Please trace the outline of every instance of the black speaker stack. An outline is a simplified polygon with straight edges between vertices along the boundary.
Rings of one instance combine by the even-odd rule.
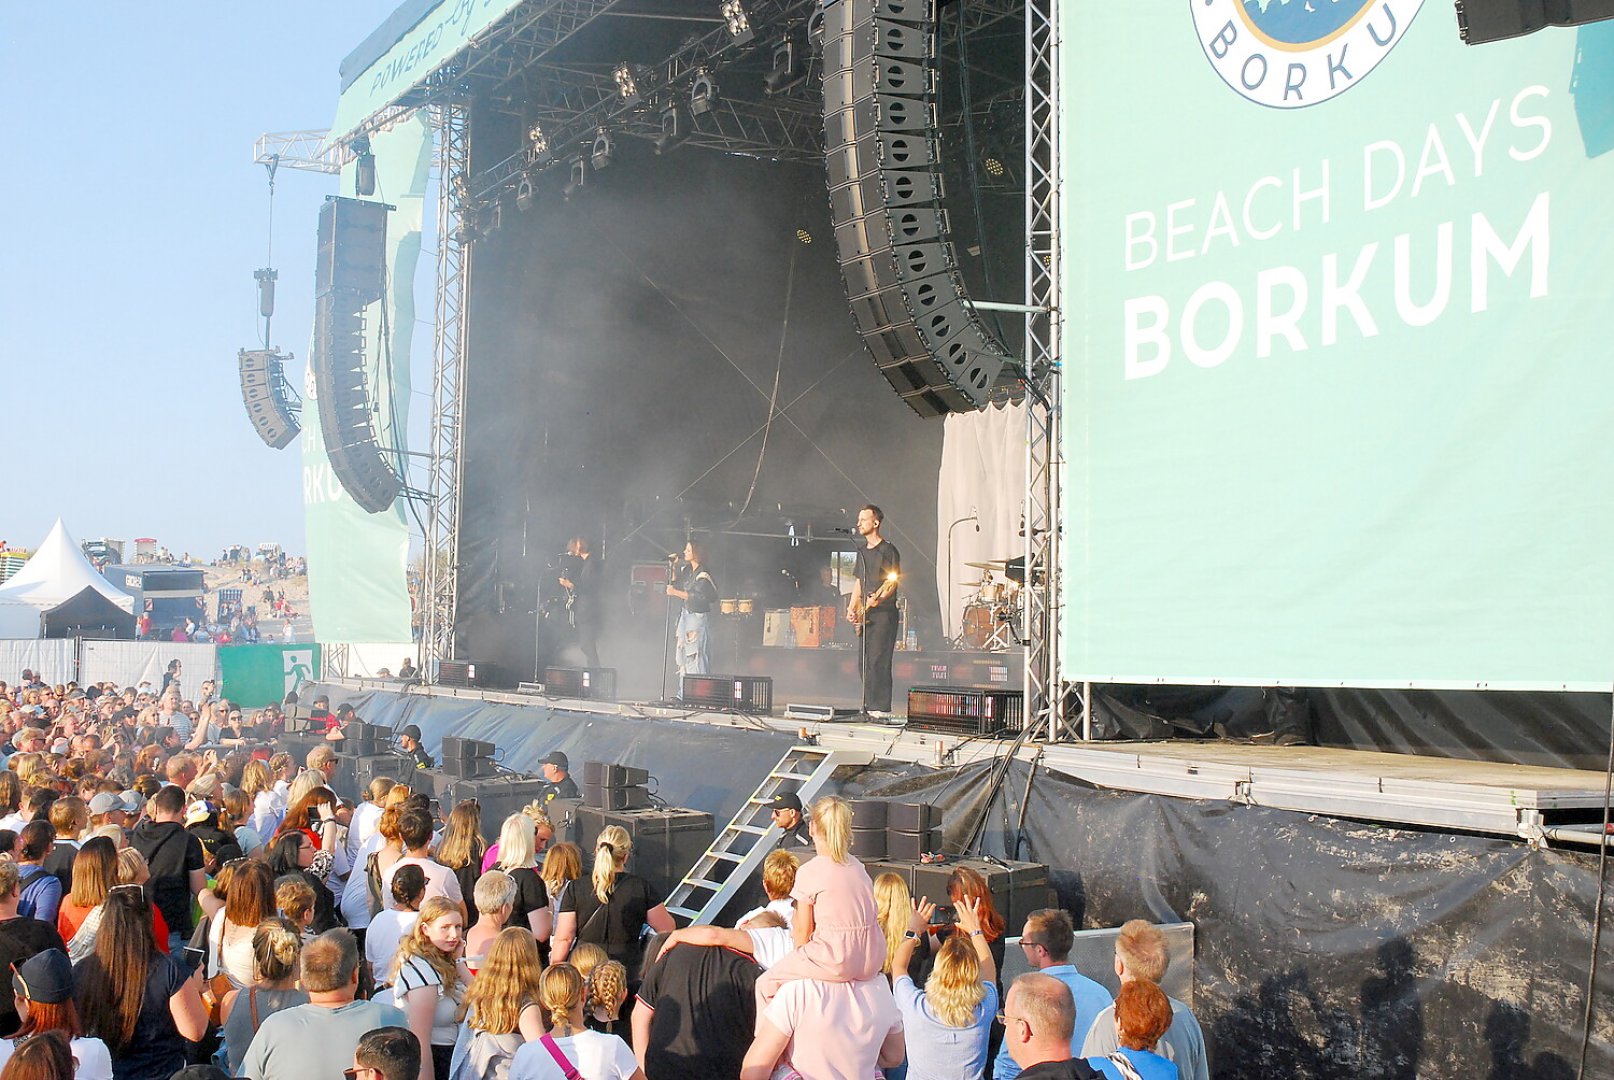
[[[419,783],[414,777],[417,771],[415,760],[409,756],[391,751],[379,751],[374,753],[360,754],[341,753],[337,759],[337,770],[332,785],[338,795],[355,804],[363,798],[373,780],[380,777],[390,777],[396,781],[409,784],[413,788]]]
[[[914,899],[924,897],[944,908],[940,917],[951,920],[952,912],[947,887],[949,877],[958,867],[966,867],[979,873],[985,880],[995,908],[1007,921],[1009,934],[1018,934],[1027,916],[1035,910],[1057,906],[1057,897],[1049,884],[1047,866],[1043,864],[973,858],[951,858],[935,864],[892,858],[884,860],[864,860],[866,870],[872,878],[888,872],[898,874],[907,884]]]
[[[459,778],[473,778],[493,775],[499,771],[494,762],[496,747],[492,742],[448,736],[442,740],[439,769],[448,776]]]
[[[771,714],[773,702],[773,681],[771,677],[736,675],[686,675],[682,676],[681,700],[684,704],[720,711],[729,711],[763,715]]]
[[[343,740],[332,745],[339,755],[357,756],[378,754],[389,751],[393,734],[392,729],[358,720],[345,723],[342,728]]]
[[[585,854],[585,874],[578,884],[586,888],[596,842],[603,828],[617,824],[628,831],[633,847],[628,869],[644,878],[665,898],[713,842],[715,832],[712,814],[680,808],[613,811],[585,805],[577,809],[579,844]]]
[[[254,428],[266,445],[274,449],[283,449],[290,444],[300,431],[300,423],[296,411],[301,405],[293,405],[294,396],[284,375],[283,358],[277,349],[246,350],[238,351],[239,376],[243,401]]]
[[[932,804],[913,804],[872,800],[854,800],[851,804],[853,820],[851,854],[866,862],[871,859],[919,859],[922,854],[940,852],[942,845],[941,814]]]
[[[417,770],[417,780],[406,781],[431,795],[438,804],[440,814],[445,818],[460,803],[474,798],[478,802],[483,833],[490,843],[496,840],[506,818],[540,799],[548,784],[540,777],[509,773],[475,776],[458,775],[442,769]]]
[[[584,763],[583,805],[590,808],[617,811],[648,809],[652,804],[648,789],[649,774],[647,770],[628,766],[591,761]]]
[[[496,670],[493,664],[471,660],[457,660],[445,659],[439,661],[437,681],[439,685],[462,688],[477,688],[493,685],[496,677]]]
[[[365,351],[364,309],[384,295],[387,204],[329,196],[320,209],[313,360],[311,365],[322,438],[334,475],[356,504],[371,514],[389,509],[402,490],[398,472],[384,450],[375,425],[376,411],[371,400]]]
[[[881,374],[921,417],[976,410],[987,402],[1008,355],[987,332],[970,306],[948,232],[941,173],[934,64],[934,0],[839,0],[824,6],[824,106],[829,193],[839,261],[855,325]]]

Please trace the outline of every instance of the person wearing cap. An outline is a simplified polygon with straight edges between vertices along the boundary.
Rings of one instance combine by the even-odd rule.
[[[328,724],[325,735],[326,741],[337,742],[345,741],[346,737],[344,729],[346,725],[359,719],[353,706],[347,703],[343,703],[337,707],[331,721]]]
[[[226,863],[243,855],[239,844],[232,833],[220,827],[218,807],[210,798],[196,798],[187,805],[185,819],[185,830],[200,841],[205,855],[205,870],[211,875]]]
[[[410,724],[401,729],[398,734],[398,740],[401,751],[413,759],[417,768],[428,769],[433,766],[434,760],[421,744],[422,733],[418,725]]]
[[[22,868],[12,861],[0,861],[0,970],[7,970],[46,950],[53,949],[65,951],[65,945],[56,929],[53,921],[49,922],[20,913]],[[9,1002],[0,1000],[0,1035],[12,1035],[20,1023],[18,1014]]]
[[[803,807],[799,796],[793,792],[778,792],[770,799],[769,804],[773,824],[781,829],[783,833],[775,847],[790,849],[800,848],[811,850],[814,846],[803,812]]]
[[[68,957],[59,949],[48,949],[13,968],[12,985],[16,1010],[21,1019],[21,1026],[14,1037],[0,1040],[0,1068],[9,1062],[20,1040],[52,1031],[59,1032],[69,1040],[69,1048],[75,1062],[75,1080],[111,1080],[113,1074],[110,1051],[102,1039],[85,1036],[74,1000],[74,972]]]
[[[129,827],[131,820],[125,808],[125,804],[121,795],[108,792],[100,792],[91,798],[89,805],[89,827],[91,831],[105,825],[114,825],[125,828]]]
[[[539,801],[546,804],[555,799],[579,799],[579,790],[575,782],[569,775],[569,759],[564,752],[556,750],[549,753],[541,762],[542,773],[548,784],[540,790]]]

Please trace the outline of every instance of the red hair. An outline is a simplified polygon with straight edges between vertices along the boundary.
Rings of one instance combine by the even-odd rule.
[[[979,901],[978,915],[985,938],[989,943],[1001,937],[1006,926],[1005,918],[998,912],[984,878],[974,869],[960,866],[954,869],[948,879],[948,895],[956,906],[965,896]]]
[[[30,1000],[28,1004],[28,1015],[14,1038],[19,1039],[51,1031],[61,1031],[71,1039],[81,1037],[83,1029],[74,1000],[69,998],[59,1003],[46,1003]]]

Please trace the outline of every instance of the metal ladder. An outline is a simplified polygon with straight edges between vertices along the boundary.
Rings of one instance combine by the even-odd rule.
[[[761,866],[783,832],[772,824],[768,804],[776,793],[793,792],[806,804],[823,788],[837,767],[844,765],[868,765],[875,757],[869,752],[824,749],[816,746],[796,745],[787,752],[666,899],[664,907],[684,925],[710,923]]]

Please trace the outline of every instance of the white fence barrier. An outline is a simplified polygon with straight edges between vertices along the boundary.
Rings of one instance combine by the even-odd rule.
[[[0,640],[0,679],[14,685],[25,668],[36,672],[44,682],[52,684],[64,683],[77,679],[76,662],[76,639],[23,639],[19,640]]]
[[[141,681],[149,681],[154,689],[161,687],[163,676],[171,660],[181,661],[181,687],[186,698],[194,695],[203,681],[218,678],[217,646],[210,644],[173,643],[140,641],[107,641],[85,640],[81,642],[80,682],[85,684],[109,680],[120,686],[138,686]]]

